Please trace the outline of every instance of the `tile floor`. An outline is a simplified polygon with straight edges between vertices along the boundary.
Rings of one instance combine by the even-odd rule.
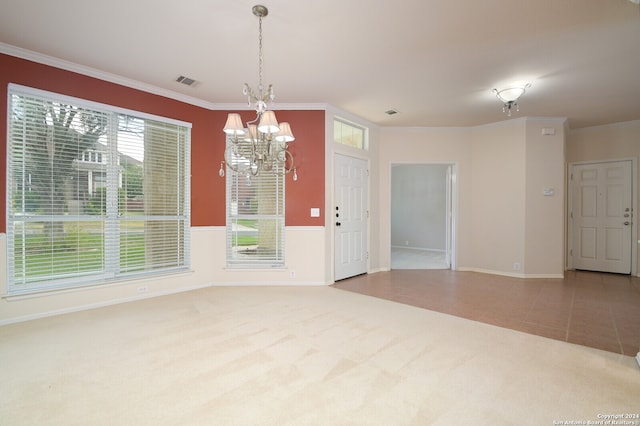
[[[392,270],[392,271],[358,276],[333,284],[336,288],[356,292],[533,334],[631,356],[635,356],[640,351],[640,278],[624,275],[576,271],[567,271],[564,279],[521,279],[480,273],[445,270]]]

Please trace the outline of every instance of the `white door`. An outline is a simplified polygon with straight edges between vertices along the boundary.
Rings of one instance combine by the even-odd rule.
[[[572,230],[572,253],[573,267],[577,269],[627,274],[631,273],[632,227],[633,214],[632,209],[632,161],[617,161],[598,163],[573,165],[571,173],[571,208],[570,217],[573,221]]]
[[[332,212],[334,228],[335,242],[334,280],[339,280],[365,273],[367,272],[368,194],[368,176],[367,161],[347,156],[336,154],[334,161],[334,194],[335,204]]]

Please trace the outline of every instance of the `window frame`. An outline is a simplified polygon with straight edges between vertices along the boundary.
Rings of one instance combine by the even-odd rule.
[[[248,178],[246,172],[235,172],[225,164],[226,210],[226,267],[230,269],[277,269],[286,267],[286,244],[285,236],[286,224],[285,220],[286,202],[286,175],[279,169],[275,173],[262,170],[258,175]],[[250,254],[241,255],[237,252],[242,245],[238,243],[240,239],[239,221],[253,221],[262,221],[267,224],[272,222],[275,235],[271,241],[275,248],[275,255],[271,257],[265,256],[255,253],[255,258]],[[239,198],[240,187],[246,184],[246,179],[252,179],[254,188],[260,179],[273,179],[281,186],[266,196],[272,197],[275,204],[276,212],[264,214],[258,213],[241,212],[238,203],[234,203],[234,196]],[[231,137],[226,136],[226,146],[228,147],[232,144]],[[259,239],[261,229],[257,228],[256,238]],[[259,209],[259,205],[255,205],[254,209]]]
[[[7,270],[7,295],[17,295],[44,292],[55,290],[109,284],[144,277],[155,276],[189,270],[191,266],[190,245],[190,213],[191,123],[92,101],[12,83],[9,83],[7,94],[7,135],[6,192]],[[103,233],[102,246],[104,253],[102,259],[102,269],[89,273],[84,273],[78,270],[68,276],[61,276],[59,272],[55,272],[41,280],[23,278],[16,283],[15,268],[15,232],[16,215],[12,210],[13,190],[13,158],[12,147],[14,149],[12,108],[14,95],[68,105],[106,115],[110,121],[106,133],[109,140],[104,153],[87,148],[73,161],[87,161],[97,166],[107,164],[105,155],[118,160],[111,163],[112,170],[108,171],[110,177],[105,176],[105,185],[116,185],[115,189],[106,189],[107,211],[116,211],[115,219],[105,220],[106,215],[96,215],[94,222],[102,224]],[[113,269],[113,260],[108,261],[106,245],[120,254],[121,247],[117,245],[123,232],[119,228],[129,217],[118,213],[118,194],[119,182],[122,178],[120,170],[120,157],[122,153],[118,151],[118,133],[119,119],[124,116],[142,120],[150,125],[175,126],[175,144],[182,145],[176,157],[177,178],[176,185],[177,196],[176,215],[161,218],[155,215],[143,215],[141,219],[145,224],[150,220],[168,219],[176,221],[176,233],[172,234],[180,246],[176,251],[178,260],[175,267],[159,268],[157,263],[144,264],[144,270],[122,272],[119,257],[114,260],[118,263],[116,274]],[[86,216],[81,213],[73,214],[67,212],[64,218],[56,216],[56,221],[72,222]],[[144,241],[148,241],[146,227],[143,233]],[[22,139],[23,147],[26,140]]]
[[[344,146],[359,150],[368,151],[369,147],[368,138],[369,130],[367,127],[360,125],[348,120],[336,116],[333,120],[333,139],[334,143]],[[342,128],[347,127],[352,129],[361,131],[362,135],[361,141],[357,146],[353,144],[345,143],[343,142],[343,138],[337,139],[336,134],[337,124],[339,124]]]

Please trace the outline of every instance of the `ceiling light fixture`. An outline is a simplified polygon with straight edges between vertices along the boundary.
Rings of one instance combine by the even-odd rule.
[[[290,125],[286,122],[278,123],[274,111],[268,108],[273,105],[274,93],[272,85],[263,86],[262,19],[268,15],[268,9],[260,4],[252,7],[253,14],[258,17],[259,22],[258,53],[258,68],[259,80],[256,92],[245,82],[243,93],[248,97],[248,106],[253,106],[257,115],[253,121],[248,122],[245,129],[239,113],[229,113],[223,130],[231,142],[225,150],[225,161],[221,162],[219,175],[224,177],[224,162],[233,171],[239,173],[246,173],[248,180],[264,171],[280,175],[287,174],[293,171],[293,181],[297,180],[297,174],[292,153],[288,149],[288,143],[295,140]]]
[[[494,88],[492,93],[495,93],[497,98],[503,103],[503,113],[506,112],[509,117],[512,115],[512,108],[519,112],[518,100],[525,92],[531,85],[527,83],[527,84],[520,86],[513,86],[503,89],[499,90]]]

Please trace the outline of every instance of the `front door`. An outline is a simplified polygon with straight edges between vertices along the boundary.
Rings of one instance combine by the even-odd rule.
[[[335,244],[334,279],[335,281],[362,274],[367,272],[368,197],[368,177],[367,160],[336,154],[334,164],[334,196],[335,202],[334,209],[331,213],[333,217]]]
[[[632,207],[632,161],[627,160],[597,163],[573,165],[571,172],[571,206],[570,217],[573,221],[572,230],[572,253],[573,267],[577,269],[627,274],[631,273],[632,229],[633,212]]]

